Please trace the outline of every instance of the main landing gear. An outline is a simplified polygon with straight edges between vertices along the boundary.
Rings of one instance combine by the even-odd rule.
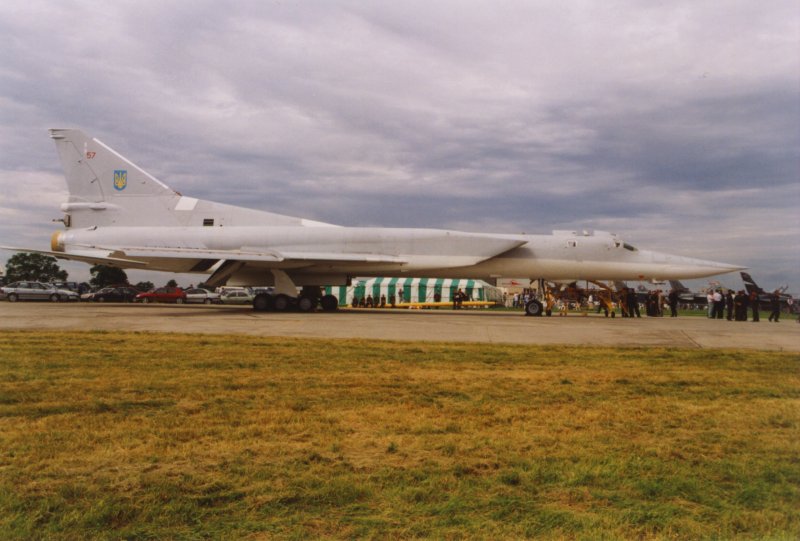
[[[323,295],[320,286],[303,286],[302,291],[299,296],[295,296],[298,288],[293,281],[285,271],[274,269],[272,271],[275,281],[275,294],[260,293],[253,299],[253,307],[255,311],[271,311],[280,312],[297,311],[305,313],[316,311],[318,307],[327,312],[338,310],[338,299],[332,295]]]
[[[280,293],[274,295],[266,293],[260,293],[256,295],[253,301],[253,307],[255,311],[270,311],[281,312],[296,311],[306,313],[316,311],[318,307],[327,312],[337,311],[338,307],[338,299],[332,295],[320,295],[319,288],[314,288],[304,287],[302,292],[298,297],[293,297],[286,294]]]

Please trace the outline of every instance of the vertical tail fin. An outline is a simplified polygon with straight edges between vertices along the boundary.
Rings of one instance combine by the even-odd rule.
[[[240,225],[245,226],[326,226],[330,225],[289,216],[207,201],[181,195],[103,143],[75,129],[50,129],[50,136],[55,142],[63,166],[70,198],[61,207],[66,214],[64,222],[68,227],[85,228],[97,226],[195,226],[199,227]]]
[[[758,294],[764,293],[763,289],[758,286],[747,272],[740,272],[741,277],[743,281],[747,292],[752,293],[754,292]]]
[[[672,289],[675,290],[680,293],[685,293],[690,291],[683,283],[678,280],[669,280],[669,283]]]
[[[98,140],[88,136],[79,130],[69,129],[50,129],[50,136],[55,142],[64,171],[70,197],[62,208],[70,218],[65,221],[75,227],[82,227],[112,225],[131,225],[133,219],[140,221],[145,217],[157,222],[172,222],[167,218],[180,196],[175,191]]]

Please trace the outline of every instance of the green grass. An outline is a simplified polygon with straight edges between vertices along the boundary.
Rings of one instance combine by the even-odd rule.
[[[366,538],[793,539],[800,537],[800,355],[771,352],[593,348],[282,339],[201,335],[9,332],[0,334],[0,539]]]

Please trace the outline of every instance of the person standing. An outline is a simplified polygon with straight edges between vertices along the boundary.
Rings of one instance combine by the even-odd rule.
[[[725,297],[725,302],[727,306],[727,320],[731,322],[734,318],[734,312],[736,309],[736,299],[733,294],[732,290],[729,289]],[[739,320],[738,315],[736,320]],[[739,295],[737,292],[737,296]]]
[[[775,290],[772,294],[770,298],[771,314],[770,312],[769,321],[779,322],[780,310],[780,298],[779,291]]]
[[[722,319],[724,315],[724,302],[722,293],[721,289],[717,289],[713,294],[713,307],[712,318],[716,317],[716,319]]]
[[[677,317],[678,313],[678,307],[679,295],[677,289],[672,289],[668,295],[668,301],[671,313],[671,317]]]
[[[745,297],[743,291],[739,290],[733,300],[734,309],[735,315],[735,321],[746,321],[747,317],[746,306],[744,302]],[[729,315],[729,320],[731,320]]]
[[[750,305],[749,300],[749,296],[745,290],[742,290],[741,292],[743,309],[742,307],[742,321],[747,321],[748,317],[749,305]]]
[[[714,318],[715,314],[714,313],[714,306],[713,291],[709,290],[707,294],[707,310],[708,318]]]
[[[632,288],[628,288],[626,298],[626,303],[628,307],[628,317],[634,317],[641,318],[636,291]]]
[[[749,296],[750,306],[752,309],[753,315],[752,322],[759,322],[760,318],[759,314],[760,306],[758,292],[752,291]]]

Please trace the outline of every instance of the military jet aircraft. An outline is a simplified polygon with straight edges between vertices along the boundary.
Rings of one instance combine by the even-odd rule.
[[[555,231],[553,235],[495,234],[413,228],[346,227],[207,201],[180,194],[98,140],[73,129],[51,129],[50,136],[55,142],[67,180],[69,199],[62,205],[64,229],[52,234],[50,251],[15,249],[43,253],[60,258],[119,267],[209,274],[206,285],[275,286],[274,294],[260,294],[253,300],[255,310],[314,310],[319,304],[323,310],[336,310],[337,298],[320,294],[320,285],[344,285],[353,276],[404,276],[493,279],[510,276],[552,280],[600,279],[609,280],[636,280],[704,277],[742,269],[738,266],[637,249],[609,232]],[[526,315],[542,315],[542,303],[533,299],[526,307]]]
[[[699,306],[707,306],[708,302],[708,291],[704,291],[694,292],[692,291],[678,280],[670,280],[669,282],[672,289],[677,291],[678,293],[679,302]]]
[[[766,303],[771,302],[774,294],[777,292],[781,305],[793,304],[788,301],[794,301],[792,294],[785,293],[789,286],[784,286],[777,288],[772,292],[766,291],[756,284],[756,283],[749,273],[745,272],[741,272],[740,275],[744,283],[747,293],[750,294],[754,293],[758,294],[759,301]]]

